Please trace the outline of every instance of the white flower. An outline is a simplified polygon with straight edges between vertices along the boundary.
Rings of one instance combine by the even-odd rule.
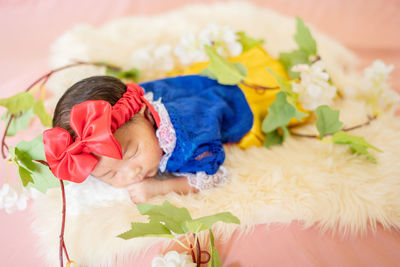
[[[152,261],[152,267],[193,267],[197,265],[193,263],[192,258],[188,255],[184,253],[179,254],[178,252],[174,251],[169,251],[166,255],[162,256],[156,256]]]
[[[200,32],[197,36],[193,33],[189,33],[182,36],[180,42],[174,50],[175,55],[178,56],[182,64],[186,65],[197,62],[207,61],[208,57],[204,49],[204,45],[214,46],[219,54],[225,57],[231,57],[240,55],[243,50],[241,43],[237,41],[238,37],[235,30],[228,26],[221,26],[214,24],[209,24],[205,29]]]
[[[174,53],[180,60],[182,64],[187,65],[196,62],[206,61],[208,58],[203,46],[205,44],[202,44],[200,40],[192,33],[187,33],[182,36],[180,42],[176,47],[174,51]]]
[[[24,188],[20,187],[20,188],[15,187],[17,188],[11,187],[9,183],[5,183],[0,190],[0,209],[5,209],[5,211],[9,214],[14,212],[17,210],[24,210],[27,206],[27,201],[30,197],[30,192]]]
[[[399,101],[400,97],[395,91],[390,88],[387,82],[390,74],[393,71],[394,67],[393,65],[386,66],[381,60],[376,60],[372,65],[368,67],[364,70],[364,74],[360,84],[361,88],[360,92],[362,96],[364,96],[373,106],[374,111],[376,112],[380,109],[384,110],[389,107],[394,103]]]
[[[217,48],[217,50],[222,56],[229,57],[240,55],[242,51],[242,45],[237,41],[238,37],[236,31],[232,28],[228,26],[220,26],[212,23],[208,25],[208,27],[199,33],[199,39],[202,44],[212,45],[214,44]]]
[[[311,65],[311,66],[304,64],[297,65],[292,67],[292,71],[296,72],[300,72],[300,77],[301,81],[298,83],[293,83],[292,85],[293,91],[299,94],[299,100],[303,107],[308,110],[315,110],[318,106],[323,105],[330,105],[332,102],[337,90],[336,87],[328,83],[329,77],[328,73],[324,71],[325,66],[323,61],[319,60]]]
[[[142,71],[171,71],[174,67],[174,63],[171,52],[171,46],[167,45],[156,46],[155,44],[150,44],[135,51],[131,54],[130,65],[137,68]]]

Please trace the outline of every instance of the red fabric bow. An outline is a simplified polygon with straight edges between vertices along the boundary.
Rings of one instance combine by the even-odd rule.
[[[147,100],[143,97],[144,93],[143,89],[137,84],[127,83],[127,91],[116,104],[112,107],[108,102],[100,100],[90,100],[74,106],[71,111],[70,116],[70,126],[75,132],[77,136],[74,141],[69,133],[64,129],[57,127],[47,130],[43,133],[43,137],[46,159],[52,172],[57,178],[79,183],[84,181],[90,174],[97,165],[98,160],[93,153],[100,155],[118,159],[122,159],[122,152],[120,144],[113,135],[116,130],[131,118],[142,108],[143,102],[148,106],[156,122],[157,126],[159,126],[160,119],[158,114]]]

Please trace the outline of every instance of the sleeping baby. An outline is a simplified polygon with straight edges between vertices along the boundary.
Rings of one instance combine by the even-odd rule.
[[[131,83],[126,84],[116,78],[109,76],[96,76],[87,78],[76,83],[67,90],[57,104],[53,119],[54,128],[46,130],[43,135],[46,159],[52,172],[57,178],[78,183],[82,182],[90,175],[112,186],[125,188],[129,191],[132,201],[136,203],[145,202],[152,197],[165,194],[172,191],[183,194],[205,190],[226,182],[228,178],[227,170],[222,166],[225,158],[223,143],[237,143],[253,126],[253,115],[243,93],[239,87],[222,85],[211,79],[196,75],[188,75],[156,80],[139,84]],[[153,178],[158,174],[162,175],[162,179]]]

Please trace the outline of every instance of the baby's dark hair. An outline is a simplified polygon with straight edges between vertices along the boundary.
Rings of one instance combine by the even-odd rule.
[[[113,106],[122,96],[126,91],[126,85],[118,79],[110,76],[93,76],[80,81],[71,86],[64,94],[57,103],[53,119],[53,127],[59,127],[68,131],[73,139],[75,139],[76,135],[69,123],[70,113],[73,106],[88,100],[105,100]]]

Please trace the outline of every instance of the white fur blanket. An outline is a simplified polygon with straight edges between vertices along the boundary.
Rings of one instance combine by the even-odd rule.
[[[322,228],[354,233],[361,232],[380,223],[385,227],[400,227],[400,120],[391,114],[384,114],[368,126],[351,132],[365,137],[372,144],[381,149],[384,153],[375,153],[377,164],[372,163],[361,156],[350,154],[347,147],[323,143],[313,139],[289,137],[283,145],[270,150],[260,147],[243,150],[233,146],[225,146],[227,158],[224,164],[231,172],[231,181],[223,186],[197,194],[183,196],[172,193],[152,199],[150,203],[161,203],[165,198],[176,205],[188,208],[193,218],[228,210],[240,219],[243,233],[254,225],[275,222],[288,223],[294,220],[302,221],[307,226],[317,224]],[[99,60],[112,62],[121,66],[127,66],[129,56],[133,51],[151,43],[176,45],[183,33],[190,31],[197,32],[203,28],[211,21],[221,25],[229,25],[254,37],[265,39],[264,47],[274,58],[282,51],[289,51],[295,47],[293,36],[295,29],[294,19],[284,17],[266,9],[259,8],[246,3],[225,3],[221,4],[192,6],[154,17],[139,16],[121,19],[109,23],[98,29],[85,25],[78,25],[59,39],[53,46],[52,55],[53,68],[72,58],[95,61]],[[149,238],[126,240],[118,239],[117,235],[129,229],[131,221],[144,221],[125,191],[112,188],[93,179],[88,179],[84,184],[67,186],[67,217],[65,237],[70,256],[81,265],[98,266],[124,261],[133,252],[137,252],[154,244],[158,239]],[[351,99],[350,95],[357,85],[357,59],[354,54],[336,42],[312,29],[318,44],[319,53],[327,64],[327,70],[335,84],[344,90],[346,96],[344,101],[335,103],[335,107],[341,109],[341,119],[347,127],[366,121],[364,103]],[[51,266],[56,266],[58,259],[58,239],[61,222],[61,195],[58,188],[35,200],[33,229],[38,234],[41,250]],[[49,82],[52,91],[59,96],[66,88],[82,78],[101,73],[97,68],[80,67],[57,74]],[[228,238],[237,226],[217,224],[214,229],[219,238]],[[160,73],[144,73],[143,79],[158,78]],[[297,131],[311,131],[307,128]]]

